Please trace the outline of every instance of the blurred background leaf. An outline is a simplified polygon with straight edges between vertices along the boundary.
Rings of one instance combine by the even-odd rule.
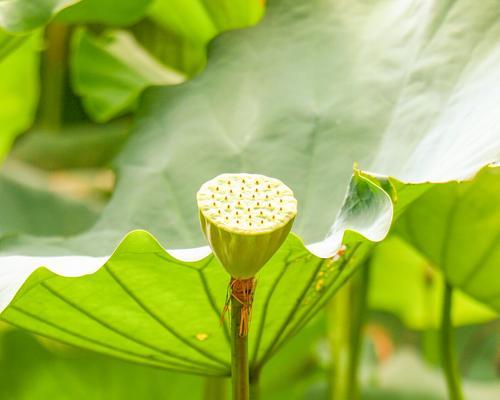
[[[431,264],[439,269],[449,282],[471,296],[500,312],[500,271],[498,267],[500,262],[500,167],[483,169],[473,181],[464,183],[455,183],[448,185],[440,185],[430,190],[408,208],[397,224],[396,229],[401,235],[429,260]]]
[[[71,62],[73,85],[75,92],[81,96],[85,109],[93,119],[99,122],[104,122],[122,113],[135,110],[139,96],[146,87],[154,85],[166,85],[179,83],[186,79],[184,75],[161,64],[139,45],[132,35],[125,31],[108,31],[97,37],[84,30],[78,30],[73,36],[73,49]]]
[[[390,312],[399,317],[409,327],[413,329],[437,329],[440,323],[443,288],[443,278],[441,272],[433,268],[429,261],[398,236],[393,235],[377,246],[372,257],[370,266],[371,270],[369,303],[371,309]],[[497,313],[461,292],[457,291],[455,295],[453,313],[453,320],[456,325],[463,325],[483,322],[498,318]]]
[[[90,23],[103,24],[113,26],[120,26],[129,25],[141,19],[145,14],[152,3],[152,0],[143,0],[139,1],[135,0],[81,0],[75,1],[73,6],[63,9],[57,16],[57,20],[62,22],[74,24],[83,23]]]
[[[38,34],[20,43],[16,43],[16,48],[2,60],[0,62],[0,163],[9,149],[15,137],[29,128],[34,120],[38,100],[39,92],[38,74],[40,45]]]
[[[98,214],[96,210],[84,204],[59,197],[47,191],[32,188],[18,183],[0,175],[0,191],[2,198],[2,207],[0,207],[0,241],[5,245],[6,237],[11,239],[17,234],[26,234],[38,236],[67,236],[89,229],[96,220]]]
[[[38,339],[18,330],[8,330],[1,333],[0,340],[0,366],[3,372],[0,377],[3,399],[14,400],[52,399],[56,400],[85,399],[107,400],[138,399],[142,398],[153,399],[165,398],[170,399],[201,399],[203,392],[203,382],[200,378],[187,375],[175,374],[126,363],[78,350],[44,339]]]

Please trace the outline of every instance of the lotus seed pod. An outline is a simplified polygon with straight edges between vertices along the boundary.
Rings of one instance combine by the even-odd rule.
[[[234,279],[247,279],[254,276],[281,246],[290,231],[297,212],[297,202],[291,189],[279,180],[261,175],[240,173],[242,174],[222,174],[203,184],[197,194],[197,199],[202,230],[217,258]]]

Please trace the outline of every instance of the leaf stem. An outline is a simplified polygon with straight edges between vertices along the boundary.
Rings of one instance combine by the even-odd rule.
[[[329,339],[331,349],[332,363],[330,382],[330,398],[336,400],[355,400],[359,398],[359,386],[358,377],[359,363],[362,346],[362,333],[366,312],[367,296],[369,284],[369,260],[357,272],[337,293],[327,305],[327,312]]]
[[[455,344],[451,313],[453,300],[453,287],[445,281],[443,297],[440,336],[441,360],[442,366],[446,380],[450,400],[463,400],[463,396],[454,347]]]
[[[56,132],[60,129],[62,121],[64,91],[64,87],[66,75],[66,58],[70,29],[68,26],[57,22],[51,22],[46,29],[46,36],[47,48],[43,54],[43,59],[41,77],[41,95],[38,113],[38,118],[39,126],[52,132]]]
[[[248,348],[248,335],[240,336],[240,325],[242,305],[234,296],[231,296],[231,354],[232,360],[231,367],[233,400],[249,400],[249,371]]]

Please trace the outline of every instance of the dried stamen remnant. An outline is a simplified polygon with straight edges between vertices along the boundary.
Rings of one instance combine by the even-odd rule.
[[[239,336],[244,337],[248,335],[249,326],[252,314],[252,307],[254,292],[255,292],[256,282],[255,278],[245,279],[236,279],[232,278],[229,285],[230,295],[226,300],[222,315],[222,322],[224,319],[225,315],[229,309],[231,297],[241,304],[241,313],[239,317]]]

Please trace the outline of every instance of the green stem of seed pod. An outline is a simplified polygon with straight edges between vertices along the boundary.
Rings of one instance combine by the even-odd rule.
[[[363,339],[362,333],[366,314],[367,296],[369,285],[369,259],[360,269],[335,295],[327,306],[327,312],[329,339],[331,349],[332,363],[330,382],[330,398],[336,400],[355,400],[360,398],[358,373]]]
[[[248,335],[240,336],[240,327],[242,304],[233,296],[231,296],[231,348],[232,366],[231,370],[232,378],[232,388],[233,400],[249,400],[249,371],[248,348]]]
[[[445,282],[443,298],[441,321],[440,338],[441,358],[442,366],[448,389],[448,395],[450,400],[463,400],[463,396],[456,358],[455,350],[454,335],[451,315],[453,298],[453,288],[449,283]]]

